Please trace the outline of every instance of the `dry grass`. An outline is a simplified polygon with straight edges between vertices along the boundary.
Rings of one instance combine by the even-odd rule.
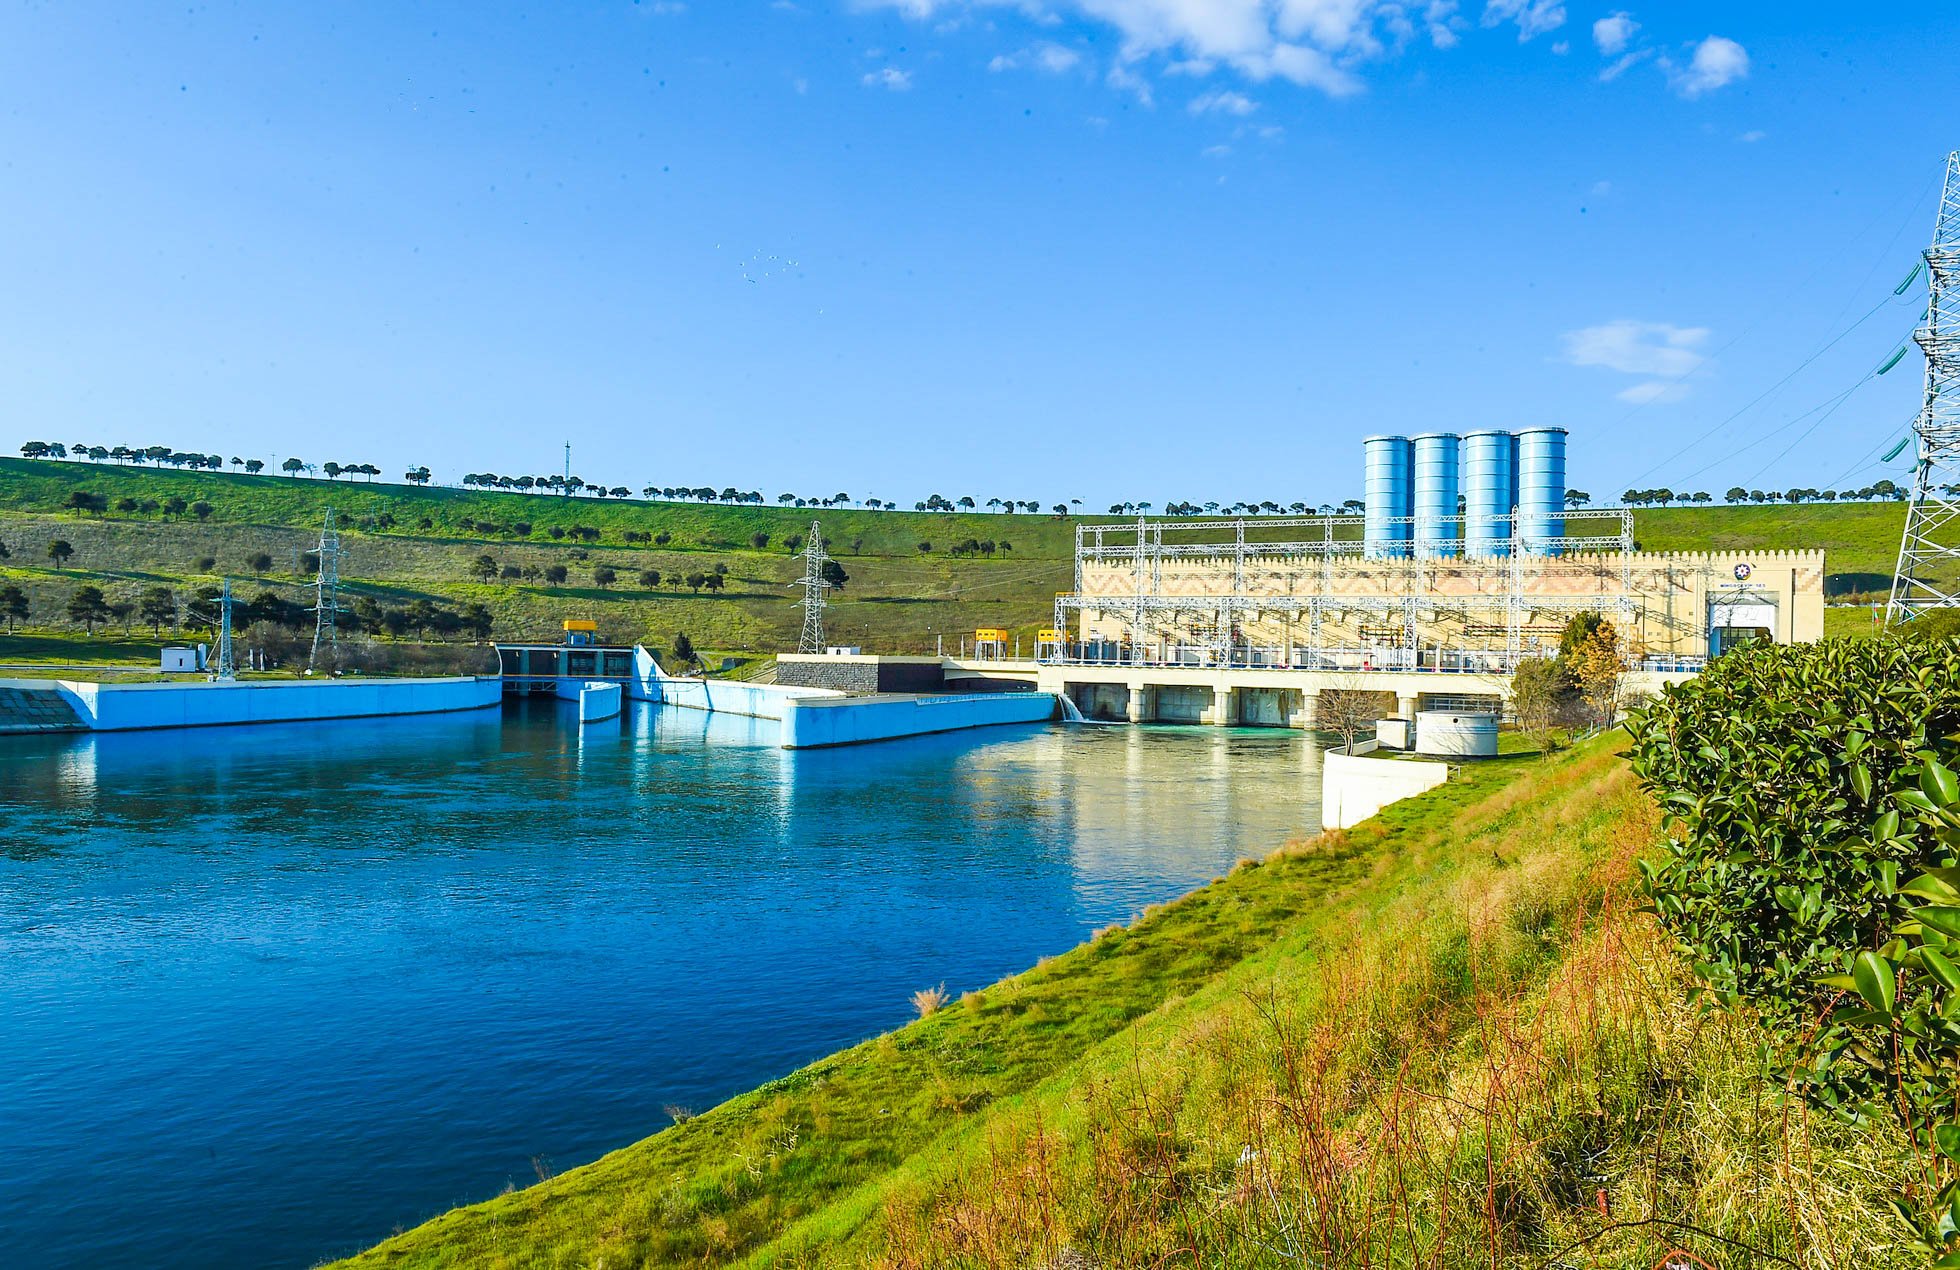
[[[911,996],[911,1003],[918,1017],[922,1019],[932,1016],[947,1005],[951,998],[943,983],[936,986],[915,991]]]
[[[1358,937],[1289,951],[1158,1029],[1132,1031],[1053,1099],[992,1115],[950,1164],[891,1192],[878,1220],[837,1264],[871,1261],[890,1267],[1157,1266],[1650,1266],[1677,1246],[1719,1265],[1902,1266],[1879,1196],[1902,1177],[1903,1152],[1881,1130],[1851,1131],[1779,1104],[1761,1077],[1749,1020],[1687,1005],[1681,968],[1629,896],[1630,859],[1652,839],[1654,813],[1621,769],[1587,771],[1568,764],[1569,796],[1547,802],[1516,790],[1493,796],[1462,820],[1456,846],[1490,843],[1441,887],[1386,906]]]

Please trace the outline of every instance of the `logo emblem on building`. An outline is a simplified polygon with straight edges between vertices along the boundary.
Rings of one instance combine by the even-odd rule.
[[[1751,575],[1753,571],[1753,566],[1747,563],[1739,563],[1734,568],[1733,573],[1737,581],[1746,581]]]

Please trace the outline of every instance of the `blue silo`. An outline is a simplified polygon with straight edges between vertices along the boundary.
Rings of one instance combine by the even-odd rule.
[[[1456,433],[1441,432],[1417,435],[1413,439],[1414,502],[1414,548],[1419,558],[1444,558],[1457,556],[1460,549],[1456,521],[1460,483],[1460,439]]]
[[[1518,431],[1518,493],[1520,550],[1536,554],[1561,554],[1564,549],[1564,497],[1567,487],[1566,462],[1566,429],[1546,427]]]
[[[1369,558],[1406,557],[1409,553],[1413,527],[1408,518],[1412,515],[1413,449],[1410,439],[1402,436],[1373,436],[1364,441],[1364,555]]]
[[[1516,439],[1509,432],[1490,430],[1466,434],[1462,439],[1462,480],[1465,503],[1464,539],[1466,555],[1478,558],[1501,558],[1509,554],[1512,531],[1510,516],[1517,502]]]

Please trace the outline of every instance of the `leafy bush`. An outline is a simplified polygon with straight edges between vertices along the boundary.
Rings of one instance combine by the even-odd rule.
[[[1768,1027],[1780,1076],[1808,1101],[1849,1120],[1893,1114],[1928,1151],[1925,1194],[1899,1197],[1897,1208],[1918,1229],[1923,1252],[1939,1256],[1960,1225],[1960,1126],[1950,1124],[1960,1103],[1960,858],[1960,642],[1916,638],[1751,646],[1720,658],[1697,680],[1675,687],[1632,719],[1634,766],[1667,815],[1668,839],[1660,862],[1640,862],[1651,904],[1708,989],[1723,1002],[1748,1001]],[[1960,1251],[1937,1264],[1960,1266]]]

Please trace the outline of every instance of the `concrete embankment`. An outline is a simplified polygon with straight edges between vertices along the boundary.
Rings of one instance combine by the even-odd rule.
[[[1378,748],[1378,741],[1357,742],[1351,755],[1339,746],[1322,754],[1322,825],[1328,829],[1348,829],[1374,816],[1385,806],[1430,790],[1449,781],[1448,763],[1374,758],[1371,753]]]
[[[113,731],[335,719],[448,712],[500,705],[502,684],[495,675],[417,679],[354,679],[206,681],[129,684],[109,684],[54,680],[8,682],[15,691],[13,706],[0,715],[0,731],[19,732],[66,730]],[[35,726],[36,721],[55,717],[64,706],[74,721],[70,728]]]
[[[1053,694],[1033,692],[1003,692],[936,696],[887,695],[853,698],[817,698],[792,701],[782,716],[782,746],[792,749],[848,745],[894,738],[1006,724],[1046,722],[1056,717],[1058,706]]]
[[[934,695],[882,694],[851,696],[833,689],[669,676],[643,647],[636,647],[632,696],[638,700],[781,720],[781,746],[792,749],[840,746],[1002,724],[1044,722],[1057,716],[1056,695],[1038,692],[1002,692]]]

